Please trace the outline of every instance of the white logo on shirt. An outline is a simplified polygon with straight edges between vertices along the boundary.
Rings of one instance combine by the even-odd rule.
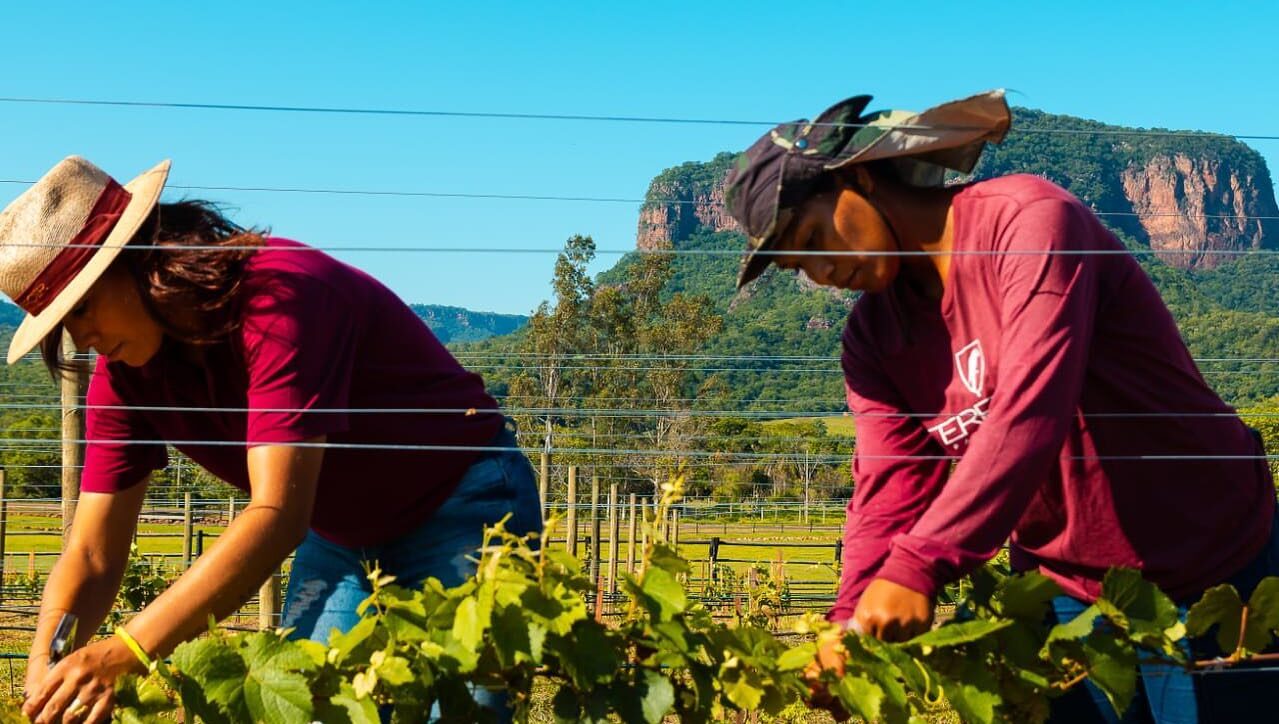
[[[985,370],[985,360],[979,340],[974,340],[959,350],[955,355],[956,366],[959,378],[966,388],[974,395],[980,397],[983,393]]]
[[[990,398],[983,396],[985,378],[985,358],[979,340],[973,340],[954,354],[957,376],[966,389],[980,399],[970,407],[928,428],[929,432],[936,434],[945,445],[956,447],[970,436],[986,419]]]

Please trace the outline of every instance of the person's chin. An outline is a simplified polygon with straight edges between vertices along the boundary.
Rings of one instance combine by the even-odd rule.
[[[136,368],[142,367],[149,363],[158,350],[144,351],[140,354],[137,347],[130,345],[128,348],[120,350],[112,360],[121,362],[128,366]]]

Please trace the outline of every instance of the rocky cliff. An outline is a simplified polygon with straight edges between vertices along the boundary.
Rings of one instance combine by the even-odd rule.
[[[1255,249],[1279,244],[1275,219],[1277,214],[1275,198],[1268,178],[1259,179],[1238,168],[1229,166],[1216,159],[1179,153],[1152,157],[1144,164],[1132,164],[1123,170],[1121,181],[1125,196],[1141,225],[1151,249],[1185,251]],[[1188,253],[1159,255],[1174,266],[1201,268],[1215,267],[1230,256]]]
[[[1127,129],[1068,116],[1052,115],[1025,109],[1015,109],[1014,133],[1000,146],[990,148],[976,172],[978,178],[1022,172],[1042,175],[1069,189],[1099,212],[1107,223],[1158,252],[1164,261],[1181,268],[1211,268],[1232,257],[1193,252],[1212,250],[1279,248],[1279,212],[1271,179],[1261,155],[1240,142],[1210,134],[1153,136],[1121,133]],[[637,245],[641,250],[679,243],[695,234],[739,230],[723,206],[723,179],[735,155],[725,152],[706,163],[687,163],[664,171],[652,181],[638,220]],[[1033,131],[1048,128],[1102,133],[1044,134]]]
[[[662,172],[651,182],[640,212],[637,235],[637,247],[642,250],[660,248],[687,238],[696,232],[738,231],[740,227],[727,212],[723,203],[723,179],[735,157],[734,153],[721,153],[707,163],[689,162]]]

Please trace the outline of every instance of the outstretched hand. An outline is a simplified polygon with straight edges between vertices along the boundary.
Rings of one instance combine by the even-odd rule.
[[[22,712],[36,724],[51,722],[78,722],[95,723],[109,721],[114,701],[115,680],[127,673],[143,673],[145,669],[137,658],[118,637],[112,636],[93,643],[69,655],[52,668],[40,681],[35,691],[29,691]]]
[[[884,579],[876,578],[870,583],[861,596],[852,619],[852,628],[886,642],[897,642],[904,641],[926,632],[931,628],[934,611],[934,602],[931,597],[907,587]]]

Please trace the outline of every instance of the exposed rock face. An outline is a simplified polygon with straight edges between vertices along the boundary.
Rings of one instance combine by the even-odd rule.
[[[1155,250],[1213,250],[1254,249],[1279,244],[1279,227],[1274,218],[1279,212],[1267,178],[1262,186],[1258,180],[1214,159],[1175,154],[1155,156],[1143,165],[1132,164],[1122,174],[1123,191],[1147,236],[1151,248]],[[1175,253],[1160,256],[1167,262],[1178,267],[1211,267],[1230,257],[1224,255]]]
[[[1232,258],[1226,255],[1183,252],[1279,248],[1279,213],[1269,171],[1260,155],[1246,145],[1219,135],[1144,136],[1107,133],[1045,136],[1032,133],[1011,134],[1004,144],[988,149],[976,173],[979,178],[1023,172],[1041,175],[1070,190],[1103,215],[1103,221],[1159,252],[1164,261],[1179,268],[1207,268]],[[664,171],[652,181],[638,223],[637,246],[642,250],[674,245],[696,233],[740,230],[723,206],[723,180],[735,156],[725,153],[706,163],[687,163]],[[1016,108],[1014,129],[1071,128],[1082,131],[1123,129],[1069,116],[1057,116]]]
[[[640,212],[637,236],[637,247],[641,250],[649,250],[666,246],[697,231],[735,231],[741,228],[725,209],[723,201],[724,189],[722,180],[708,189],[691,189],[675,180],[657,179],[650,187],[647,198],[660,200],[646,203]]]

